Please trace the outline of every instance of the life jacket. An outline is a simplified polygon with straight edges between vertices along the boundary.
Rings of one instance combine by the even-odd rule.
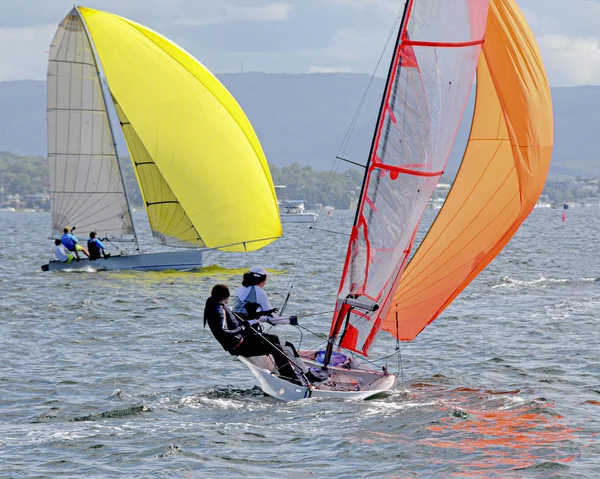
[[[234,334],[223,331],[223,312],[227,321],[225,327],[230,331],[239,328],[241,324],[234,318],[229,309],[215,300],[210,296],[206,302],[204,312],[204,325],[208,324],[213,335],[225,350],[230,353],[240,344],[244,336],[241,331]]]
[[[239,316],[246,320],[251,319],[257,319],[258,317],[256,314],[258,309],[260,308],[260,304],[257,301],[256,286],[252,286],[246,298],[242,300],[241,298],[236,295],[235,298],[235,302],[232,311]]]
[[[89,239],[87,243],[88,247],[89,257],[90,260],[94,260],[102,258],[101,257],[101,249],[96,240],[94,239]]]

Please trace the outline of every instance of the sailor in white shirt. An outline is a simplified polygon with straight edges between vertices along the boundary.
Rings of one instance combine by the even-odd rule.
[[[267,279],[267,272],[262,266],[254,266],[247,272],[243,276],[242,286],[236,291],[234,299],[233,312],[239,315],[243,318],[247,318],[255,312],[259,313],[262,312],[266,313],[258,318],[261,321],[267,321],[272,324],[297,324],[297,316],[283,317],[276,315],[277,310],[272,307],[267,294],[263,288]]]
[[[60,239],[56,239],[55,242],[54,255],[60,262],[65,263],[69,263],[75,258],[67,249],[62,243]]]

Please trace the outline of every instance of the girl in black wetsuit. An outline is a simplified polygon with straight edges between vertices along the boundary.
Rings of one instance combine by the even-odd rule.
[[[226,305],[230,296],[229,288],[225,285],[220,284],[213,287],[211,295],[206,302],[204,312],[204,327],[208,323],[210,330],[224,349],[232,355],[248,357],[271,355],[273,358],[281,377],[295,384],[302,384],[288,359],[282,350],[279,336],[256,332],[251,326],[258,324],[259,320],[251,320],[243,324],[231,311]]]

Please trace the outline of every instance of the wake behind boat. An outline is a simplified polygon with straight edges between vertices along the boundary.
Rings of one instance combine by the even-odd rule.
[[[355,357],[367,357],[381,329],[396,337],[398,354],[401,341],[411,341],[424,330],[501,251],[534,207],[544,187],[553,147],[553,117],[550,91],[537,43],[520,10],[513,0],[465,0],[447,3],[436,0],[408,0],[403,8],[400,25],[350,239],[326,349],[301,352],[296,360],[319,370],[324,378],[303,386],[286,380],[266,357],[241,358],[265,393],[287,401],[313,396],[337,398],[365,398],[395,388],[397,376],[362,364]],[[476,71],[477,93],[471,133],[459,172],[439,214],[414,255],[410,258],[420,220],[443,173]]]
[[[66,225],[75,225],[80,239],[87,240],[90,231],[115,243],[132,245],[137,251],[99,260],[62,263],[53,260],[44,269],[88,268],[157,270],[198,268],[202,266],[202,250],[213,249],[237,252],[254,251],[272,242],[282,234],[275,193],[267,162],[259,141],[244,112],[223,85],[202,65],[184,50],[152,30],[119,16],[83,7],[74,7],[60,24],[50,47],[47,90],[48,152],[51,188],[52,234],[59,237]],[[154,240],[161,245],[189,250],[155,253],[140,252],[112,124],[118,124],[123,132],[143,199]]]

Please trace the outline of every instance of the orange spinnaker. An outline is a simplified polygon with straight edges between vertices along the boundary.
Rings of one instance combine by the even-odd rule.
[[[484,44],[477,71],[476,102],[471,133],[464,158],[453,186],[436,220],[408,266],[397,290],[383,328],[402,340],[412,340],[448,306],[460,293],[501,251],[531,211],[543,189],[549,168],[553,145],[553,118],[550,88],[536,41],[521,12],[513,0],[491,0]]]

